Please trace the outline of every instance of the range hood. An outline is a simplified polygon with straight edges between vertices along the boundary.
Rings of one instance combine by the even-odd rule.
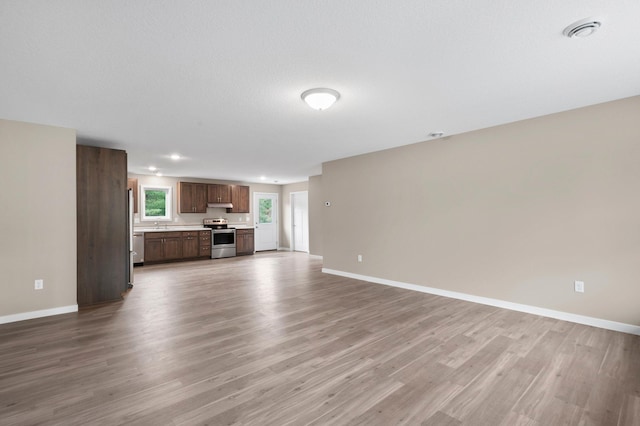
[[[207,206],[209,208],[233,208],[233,204],[231,203],[208,203]]]

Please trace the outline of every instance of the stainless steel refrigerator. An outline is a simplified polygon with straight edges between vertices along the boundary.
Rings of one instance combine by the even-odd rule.
[[[132,189],[128,189],[128,235],[129,257],[128,280],[128,288],[132,288],[134,283],[134,239],[133,235],[134,231],[134,195]]]

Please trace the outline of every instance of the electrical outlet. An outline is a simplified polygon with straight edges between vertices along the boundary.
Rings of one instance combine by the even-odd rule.
[[[41,279],[36,279],[34,285],[34,289],[37,290],[42,290],[43,288],[43,280]]]
[[[582,281],[576,281],[574,282],[574,286],[575,292],[577,292],[584,293],[585,289],[584,288],[584,282]]]
[[[360,262],[364,261],[363,260],[363,258],[361,254],[360,253],[357,257],[357,261]]]

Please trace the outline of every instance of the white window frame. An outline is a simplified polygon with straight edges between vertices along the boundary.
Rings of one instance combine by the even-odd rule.
[[[148,185],[141,185],[141,216],[140,220],[149,222],[150,221],[156,222],[163,221],[172,221],[173,203],[172,186]],[[164,191],[166,193],[165,200],[165,216],[146,216],[146,190]]]

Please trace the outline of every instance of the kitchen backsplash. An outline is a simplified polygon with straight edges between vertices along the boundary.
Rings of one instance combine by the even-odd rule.
[[[164,227],[203,225],[203,218],[217,218],[221,217],[228,220],[229,225],[252,225],[251,214],[233,213],[227,213],[226,209],[218,208],[209,208],[206,214],[188,213],[190,214],[178,214],[174,212],[174,216],[173,221],[159,221],[158,224]],[[140,221],[140,214],[134,214],[134,227],[139,228],[156,226],[154,221]]]

